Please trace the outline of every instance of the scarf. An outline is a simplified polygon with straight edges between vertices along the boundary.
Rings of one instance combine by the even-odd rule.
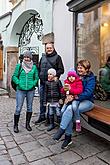
[[[24,60],[23,60],[22,64],[22,68],[25,70],[26,74],[31,71],[31,70],[33,66],[33,61],[32,60],[29,62],[28,62]]]
[[[54,51],[50,54],[46,53],[46,56],[53,56],[57,54],[56,50],[54,48]]]

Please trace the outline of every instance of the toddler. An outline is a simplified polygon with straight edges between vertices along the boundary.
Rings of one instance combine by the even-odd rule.
[[[79,106],[79,101],[75,100],[76,99],[78,94],[82,93],[83,89],[82,81],[79,77],[74,70],[70,70],[72,71],[69,71],[67,75],[67,79],[65,80],[64,81],[64,86],[61,90],[62,93],[66,95],[65,103],[64,104],[61,110],[62,114],[66,109],[69,104],[73,105],[72,106],[73,112],[75,117],[76,125],[76,131],[79,132],[81,131],[80,119],[80,115],[78,111],[77,110],[78,104]]]

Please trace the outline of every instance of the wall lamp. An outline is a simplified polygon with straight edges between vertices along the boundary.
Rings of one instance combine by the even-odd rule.
[[[102,27],[108,27],[109,25],[109,24],[105,22],[106,23],[102,23]]]

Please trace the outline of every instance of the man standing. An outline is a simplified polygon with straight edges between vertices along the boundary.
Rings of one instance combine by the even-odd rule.
[[[47,73],[48,69],[53,68],[56,70],[56,79],[61,77],[59,76],[64,73],[64,68],[61,57],[58,55],[54,47],[54,44],[52,43],[46,43],[45,46],[45,54],[43,54],[40,60],[39,66],[38,70],[39,69],[40,86],[40,115],[38,119],[35,123],[36,124],[40,123],[46,120],[45,114],[46,112],[46,106],[43,105],[44,101],[44,97],[45,83],[47,80],[48,75]]]

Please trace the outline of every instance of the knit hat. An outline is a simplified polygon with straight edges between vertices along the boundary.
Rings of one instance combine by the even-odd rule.
[[[75,70],[70,70],[68,73],[68,77],[73,76],[74,77],[78,77],[78,75],[77,75]]]
[[[51,68],[48,70],[48,74],[53,74],[51,75],[56,76],[56,70],[52,68]]]
[[[31,60],[32,58],[32,52],[27,50],[26,52],[25,50],[23,57],[25,57],[25,56],[30,58]]]

